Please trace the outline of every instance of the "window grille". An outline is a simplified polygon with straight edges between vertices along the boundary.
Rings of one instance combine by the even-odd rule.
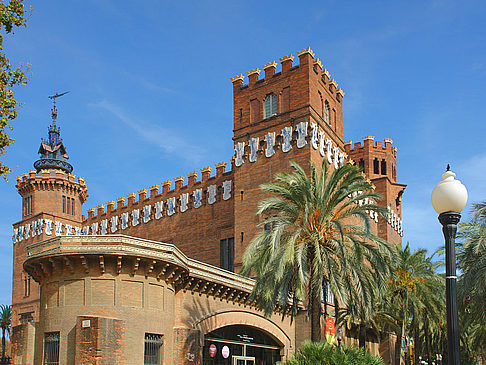
[[[264,118],[268,118],[277,114],[277,99],[275,94],[270,94],[265,98],[264,105]]]
[[[60,336],[59,332],[52,332],[50,333],[45,333],[44,338],[44,365],[59,365],[59,336]]]
[[[144,361],[144,365],[158,365],[162,364],[161,359],[162,361],[162,355],[161,348],[163,344],[163,336],[155,334],[150,334],[146,333],[145,336],[145,342]]]

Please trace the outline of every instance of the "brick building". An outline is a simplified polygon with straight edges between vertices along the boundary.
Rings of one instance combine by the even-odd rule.
[[[50,363],[71,364],[272,364],[279,359],[284,359],[311,334],[303,315],[292,322],[277,311],[267,319],[248,299],[253,280],[237,276],[245,248],[259,229],[256,208],[263,195],[258,185],[271,181],[275,173],[289,169],[289,160],[295,160],[308,171],[311,161],[319,165],[323,159],[337,167],[349,158],[355,161],[375,185],[390,213],[388,220],[371,214],[373,229],[390,243],[400,244],[402,234],[401,197],[406,185],[397,184],[396,150],[390,139],[375,143],[372,136],[364,137],[363,143],[343,142],[343,92],[310,48],[298,52],[299,64],[294,64],[292,55],[281,58],[281,72],[276,72],[277,62],[264,64],[262,78],[258,68],[248,71],[248,84],[241,74],[232,78],[234,101],[234,136],[235,154],[230,164],[216,164],[215,172],[209,167],[188,174],[139,191],[87,210],[87,218],[81,213],[88,196],[86,180],[74,176],[56,123],[57,111],[54,104],[48,140],[43,140],[39,152],[42,158],[34,164],[35,169],[17,178],[17,189],[23,200],[22,220],[14,224],[13,244],[12,355],[17,364]]]

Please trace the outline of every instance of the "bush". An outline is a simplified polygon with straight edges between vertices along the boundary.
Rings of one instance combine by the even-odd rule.
[[[309,341],[305,341],[302,346],[293,357],[284,363],[279,362],[278,365],[361,365],[385,365],[385,362],[378,356],[373,355],[364,349],[356,347],[344,346],[341,350],[337,345],[333,345],[326,343],[314,343]]]

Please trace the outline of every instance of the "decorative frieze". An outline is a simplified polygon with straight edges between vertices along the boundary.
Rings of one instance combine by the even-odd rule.
[[[164,209],[166,209],[166,216],[171,216],[177,213],[184,213],[192,207],[198,209],[206,202],[211,205],[217,202],[217,184],[212,184],[207,187],[207,194],[204,194],[203,188],[199,188],[195,189],[191,192],[182,193],[177,197],[172,197],[158,201],[153,204],[146,204],[141,208],[133,209],[129,212],[125,212],[102,219],[98,222],[93,222],[89,225],[82,227],[74,226],[70,224],[64,224],[59,221],[53,221],[49,219],[38,219],[13,229],[13,242],[14,244],[26,239],[40,235],[44,233],[49,236],[96,235],[105,235],[109,234],[120,233],[130,227],[135,227],[141,224],[147,224],[153,219],[158,220],[164,217]],[[232,198],[232,180],[227,180],[222,182],[222,192],[221,199],[225,201]],[[94,213],[94,209],[88,209],[91,214],[91,219]],[[117,199],[121,204],[124,199]]]
[[[338,146],[335,146],[330,138],[326,138],[326,134],[319,127],[316,123],[310,123],[310,131],[308,122],[300,122],[295,127],[295,133],[292,126],[283,127],[280,132],[281,139],[280,148],[283,153],[287,153],[292,150],[292,143],[295,138],[295,144],[298,149],[305,147],[310,139],[311,146],[314,150],[318,150],[322,157],[326,159],[328,163],[336,168],[344,164],[347,156],[345,152],[341,151]],[[268,132],[263,137],[265,144],[264,152],[266,159],[275,155],[276,139],[276,132]],[[260,137],[253,137],[248,140],[249,149],[247,158],[250,163],[255,162],[258,158],[258,152],[260,149]],[[246,141],[235,142],[235,151],[234,162],[236,167],[242,166],[245,161],[245,151]]]

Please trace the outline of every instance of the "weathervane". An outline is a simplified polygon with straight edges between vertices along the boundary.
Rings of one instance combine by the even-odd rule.
[[[52,116],[53,122],[53,126],[55,129],[55,125],[57,116],[56,99],[70,92],[71,91],[66,91],[68,92],[61,93],[57,93],[54,95],[49,96],[47,97],[53,101]]]

